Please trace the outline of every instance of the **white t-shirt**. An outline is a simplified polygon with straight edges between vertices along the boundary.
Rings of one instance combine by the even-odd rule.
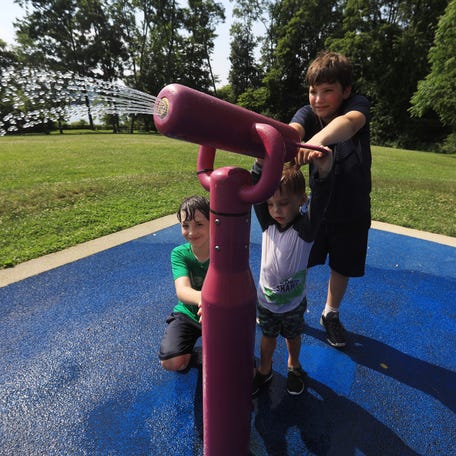
[[[266,202],[255,204],[254,209],[262,230],[262,249],[260,276],[257,292],[259,304],[274,313],[285,313],[299,306],[306,294],[306,285],[307,265],[314,239],[330,197],[331,187],[331,178],[322,179],[316,178],[309,205],[306,211],[299,213],[290,225],[284,229],[280,228],[276,221],[270,216]],[[255,183],[261,178],[261,168],[255,165],[252,171],[252,176]]]
[[[259,303],[264,307],[275,313],[282,313],[287,312],[297,307],[306,295],[306,284],[307,264],[313,242],[304,241],[293,225],[281,232],[276,224],[271,224],[262,234],[262,258],[258,291],[257,291]]]

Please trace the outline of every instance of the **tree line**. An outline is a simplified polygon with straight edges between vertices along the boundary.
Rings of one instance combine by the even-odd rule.
[[[114,81],[122,79],[129,87],[155,95],[168,83],[177,82],[285,122],[289,121],[296,109],[307,102],[305,72],[312,59],[323,49],[344,53],[353,61],[356,79],[354,90],[368,96],[372,105],[372,142],[376,144],[454,152],[456,143],[456,43],[456,0],[230,0],[233,6],[233,22],[230,29],[229,84],[220,88],[211,64],[217,25],[226,20],[223,4],[212,0],[15,0],[24,10],[24,16],[14,22],[18,44],[10,47],[0,40],[0,68],[28,66]],[[153,129],[151,117],[135,116],[135,128]],[[0,115],[9,111],[0,97]]]

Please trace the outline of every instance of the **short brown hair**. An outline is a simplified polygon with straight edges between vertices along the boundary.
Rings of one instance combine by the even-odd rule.
[[[352,65],[349,59],[345,56],[341,54],[333,52],[324,51],[319,53],[315,60],[312,62],[307,71],[306,77],[306,81],[309,86],[316,86],[323,83],[334,83],[339,82],[344,89],[352,85],[353,81]]]
[[[202,196],[194,195],[195,196],[186,197],[181,203],[177,212],[177,217],[180,223],[190,221],[194,219],[195,212],[198,210],[209,220],[210,214],[210,204],[208,199]],[[182,219],[182,213],[184,217]]]
[[[289,162],[290,163],[285,163],[282,171],[282,175],[279,186],[278,190],[280,193],[287,192],[295,195],[302,196],[306,195],[306,185],[304,176],[300,169],[293,163]]]

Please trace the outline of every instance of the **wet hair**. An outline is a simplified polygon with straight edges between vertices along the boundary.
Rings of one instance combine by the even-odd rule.
[[[344,89],[352,85],[353,81],[353,74],[352,65],[348,58],[341,54],[333,52],[322,51],[310,65],[306,74],[306,83],[310,86],[316,86],[323,83],[340,83]]]
[[[186,198],[181,203],[177,212],[177,217],[180,223],[193,220],[197,210],[200,211],[209,221],[210,213],[210,207],[209,200],[203,196],[194,195]],[[182,220],[182,214],[184,214],[184,218]]]
[[[278,190],[281,193],[290,193],[294,195],[303,196],[306,194],[306,185],[304,176],[300,169],[293,163],[289,162],[290,163],[285,163],[282,171],[282,175]]]

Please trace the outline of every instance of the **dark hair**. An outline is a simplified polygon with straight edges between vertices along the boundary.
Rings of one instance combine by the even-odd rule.
[[[306,81],[309,86],[316,86],[323,83],[334,83],[339,82],[344,89],[352,85],[353,81],[352,65],[347,57],[339,53],[323,51],[316,58],[309,67],[306,74]]]
[[[293,163],[285,163],[282,171],[282,175],[278,190],[280,193],[285,192],[291,193],[295,195],[304,196],[306,192],[306,188],[305,179],[303,174],[299,168]]]
[[[199,210],[209,221],[210,213],[210,207],[208,199],[202,196],[194,195],[195,196],[186,197],[181,203],[177,212],[177,217],[180,223],[183,221],[190,221],[194,219],[195,211]],[[181,214],[185,214],[183,220]]]

